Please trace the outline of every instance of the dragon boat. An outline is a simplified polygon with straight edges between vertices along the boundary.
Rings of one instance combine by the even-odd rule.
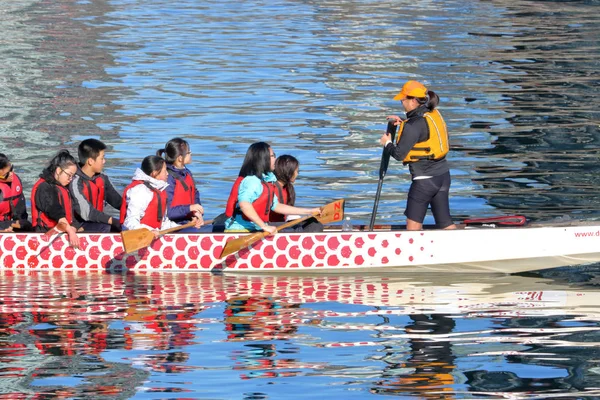
[[[344,232],[334,226],[320,233],[277,233],[225,257],[220,257],[226,243],[243,235],[223,233],[188,234],[180,233],[166,234],[145,247],[130,253],[124,251],[121,234],[80,234],[81,244],[79,250],[70,246],[64,234],[49,235],[36,233],[0,233],[0,268],[6,270],[30,269],[41,270],[164,271],[190,272],[199,271],[242,273],[328,273],[393,271],[420,272],[515,273],[564,266],[600,262],[600,221],[572,221],[556,224],[533,223],[522,226],[501,226],[494,224],[482,224],[478,226],[461,225],[455,230],[426,229],[422,231],[407,231],[401,226],[376,226],[372,232],[364,226],[355,226],[352,232]]]

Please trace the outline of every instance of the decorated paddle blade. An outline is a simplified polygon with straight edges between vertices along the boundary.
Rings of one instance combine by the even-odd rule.
[[[324,224],[335,222],[339,222],[343,220],[344,216],[345,199],[341,199],[330,203],[323,207],[320,215],[315,218],[319,221]]]

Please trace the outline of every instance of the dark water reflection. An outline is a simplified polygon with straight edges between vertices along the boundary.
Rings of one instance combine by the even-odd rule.
[[[313,398],[313,393],[299,389],[308,385],[335,398],[363,398],[368,393],[424,398],[496,397],[527,398],[529,391],[543,397],[563,392],[575,397],[597,395],[599,330],[597,268],[583,272],[559,268],[551,279],[534,276],[472,276],[472,280],[448,276],[417,275],[403,278],[388,276],[255,277],[202,274],[154,274],[121,275],[57,272],[3,273],[0,282],[0,397],[9,398],[46,393],[51,398],[80,398],[90,394],[112,398],[146,397],[151,393],[179,392],[192,399],[211,393],[220,398],[239,397],[240,393],[260,393],[263,398],[282,398],[294,387],[292,398]],[[578,277],[578,284],[569,283],[573,276]]]
[[[406,78],[421,79],[441,94],[444,114],[452,132],[453,212],[457,217],[523,212],[533,218],[547,219],[572,213],[588,218],[598,217],[597,171],[598,142],[597,57],[598,1],[451,1],[439,3],[295,1],[225,3],[185,1],[180,2],[20,1],[3,4],[0,30],[8,43],[0,49],[4,60],[1,121],[3,151],[10,153],[29,186],[52,153],[62,147],[74,148],[80,139],[95,135],[110,144],[108,170],[118,187],[123,187],[142,158],[160,148],[169,137],[183,136],[192,141],[195,161],[191,167],[200,183],[207,214],[219,214],[248,143],[261,139],[270,141],[279,153],[294,153],[302,162],[299,195],[307,204],[344,196],[350,213],[363,222],[370,217],[381,149],[375,144],[387,114],[399,112],[399,104],[390,100]],[[404,204],[408,183],[406,171],[393,163],[380,206],[380,220],[394,220]]]

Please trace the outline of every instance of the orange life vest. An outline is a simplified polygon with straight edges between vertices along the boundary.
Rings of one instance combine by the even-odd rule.
[[[251,204],[263,222],[269,222],[269,216],[274,199],[275,192],[275,188],[273,184],[261,180],[263,188],[260,196]],[[229,218],[240,213],[245,220],[250,220],[240,211],[238,203],[238,189],[244,177],[239,176],[235,181],[229,196],[225,213]]]
[[[423,115],[427,123],[428,131],[428,136],[426,140],[415,144],[404,159],[403,163],[410,163],[426,159],[429,160],[439,160],[445,157],[449,150],[449,141],[446,124],[439,111],[435,109],[432,111],[428,112]],[[396,142],[399,143],[405,123],[404,120],[399,127]]]
[[[84,197],[90,202],[95,209],[102,212],[104,208],[105,194],[105,184],[104,180],[101,176],[97,176],[95,180],[82,179],[83,184],[85,189],[83,193]]]
[[[277,191],[277,195],[278,199],[281,204],[288,204],[289,199],[289,195],[286,187],[282,187],[277,181],[273,185]],[[277,213],[273,211],[271,211],[269,216],[270,222],[284,222],[286,217],[284,214]]]
[[[170,207],[173,207],[183,205],[190,205],[195,204],[196,189],[194,181],[192,175],[189,173],[183,178],[175,172],[168,169],[168,174],[173,177],[175,181],[174,192],[173,197],[171,201]]]
[[[16,207],[23,192],[21,182],[17,175],[13,173],[12,183],[4,182],[0,182],[0,191],[2,194],[2,198],[0,201],[0,221],[9,221],[15,219],[14,210]]]
[[[123,195],[123,200],[120,212],[120,223],[123,224],[125,220],[127,209],[127,194],[130,189],[141,184],[142,184],[152,191],[153,197],[144,213],[144,214],[139,223],[149,226],[154,229],[160,229],[166,208],[167,198],[166,192],[154,188],[147,182],[140,180],[135,180],[125,188]]]
[[[41,177],[32,188],[31,198],[32,218],[32,223],[33,227],[40,226],[44,227],[46,229],[50,229],[54,227],[58,224],[58,221],[53,220],[44,212],[38,210],[35,198],[37,190],[40,184],[47,181]],[[65,187],[56,184],[52,184],[58,191],[58,199],[65,211],[65,216],[69,224],[72,224],[73,220],[73,209],[71,197],[69,190]]]

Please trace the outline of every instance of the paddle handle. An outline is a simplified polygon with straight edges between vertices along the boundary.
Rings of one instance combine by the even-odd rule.
[[[178,231],[195,225],[195,221],[191,221],[185,224],[159,231],[159,235],[161,236],[170,233]],[[209,221],[205,221],[204,225],[208,225],[213,223],[213,220],[207,220]]]
[[[313,213],[303,217],[289,221],[286,223],[276,227],[276,232],[278,232],[284,229],[298,224],[310,218],[315,217],[319,215],[318,213]],[[266,234],[264,237],[268,236],[270,234]],[[265,232],[264,232],[262,233],[267,233]]]
[[[370,222],[369,227],[369,231],[373,231],[373,227],[375,223],[377,211],[381,193],[384,178],[386,174],[389,164],[390,157],[390,153],[386,151],[385,146],[382,151],[379,173],[379,178],[378,187],[376,192],[374,204]],[[395,138],[397,128],[394,120],[389,120],[388,123],[386,132],[391,135],[391,141],[393,142]]]

